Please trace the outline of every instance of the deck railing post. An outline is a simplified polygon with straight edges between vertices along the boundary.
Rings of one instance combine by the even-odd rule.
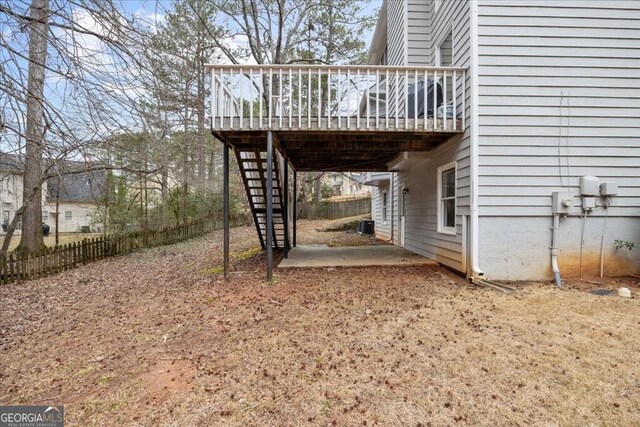
[[[443,131],[447,131],[447,72],[445,69],[443,72]]]
[[[273,137],[272,132],[270,129],[267,133],[267,179],[266,212],[266,244],[267,266],[267,281],[272,281],[273,257]]]
[[[297,173],[294,169],[293,178],[293,204],[292,208],[293,212],[293,247],[297,247]]]
[[[452,99],[453,109],[452,113],[453,119],[453,130],[456,131],[457,129],[457,78],[457,74],[455,70],[453,71],[452,84]]]
[[[223,258],[224,278],[227,282],[229,279],[229,248],[230,244],[229,227],[229,194],[230,190],[229,169],[229,152],[230,148],[225,144],[223,147]]]

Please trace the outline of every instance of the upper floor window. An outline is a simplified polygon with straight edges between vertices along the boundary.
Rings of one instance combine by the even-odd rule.
[[[451,30],[441,41],[437,46],[436,59],[436,66],[440,66],[447,67],[452,66],[453,62],[453,33]]]
[[[65,211],[65,220],[72,220],[72,211]]]
[[[456,235],[456,229],[455,225],[456,217],[456,163],[454,162],[439,167],[437,171],[438,175],[438,208],[437,212],[438,232],[448,234]]]

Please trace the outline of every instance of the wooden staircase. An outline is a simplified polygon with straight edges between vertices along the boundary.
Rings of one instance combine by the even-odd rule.
[[[267,213],[266,195],[267,191],[267,160],[266,152],[262,152],[258,149],[241,149],[235,148],[235,152],[240,172],[242,177],[250,207],[262,248],[266,249]],[[288,219],[283,198],[283,190],[281,184],[281,176],[277,152],[274,152],[273,175],[273,248],[283,248],[289,244],[288,227]]]

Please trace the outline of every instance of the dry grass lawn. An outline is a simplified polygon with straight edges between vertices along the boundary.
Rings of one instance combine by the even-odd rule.
[[[294,270],[277,271],[274,283],[264,283],[264,256],[256,251],[255,229],[247,227],[232,230],[234,274],[230,283],[224,283],[219,272],[221,241],[219,232],[197,240],[96,263],[53,277],[0,287],[0,404],[64,404],[68,426],[224,426],[377,425],[381,426],[474,425],[599,425],[622,426],[640,425],[640,306],[635,283],[633,299],[595,296],[582,289],[557,290],[549,284],[528,285],[513,295],[471,286],[446,270],[428,267]],[[301,225],[301,241],[316,239],[317,222]],[[361,237],[337,233],[328,235],[337,244]]]

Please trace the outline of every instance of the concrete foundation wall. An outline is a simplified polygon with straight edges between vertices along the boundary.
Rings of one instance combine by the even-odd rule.
[[[480,266],[489,279],[502,280],[544,280],[553,279],[550,260],[551,228],[552,218],[548,217],[480,217]],[[612,217],[607,220],[604,248],[604,276],[614,276],[640,273],[640,218]],[[562,220],[560,225],[559,264],[562,277],[580,277],[580,246],[582,222],[581,218],[572,216]],[[583,276],[598,276],[600,272],[600,254],[601,238],[604,226],[604,216],[600,215],[587,218],[585,233],[585,243],[583,251]],[[624,249],[614,249],[614,239],[632,242],[636,245],[631,251]]]

